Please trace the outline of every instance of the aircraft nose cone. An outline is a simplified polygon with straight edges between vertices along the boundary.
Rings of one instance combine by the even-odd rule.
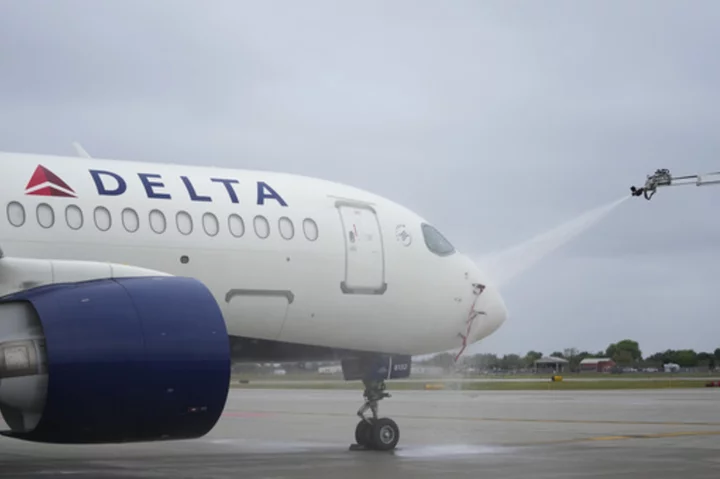
[[[494,332],[507,320],[508,312],[504,301],[499,291],[496,287],[488,287],[485,292],[487,295],[487,321],[489,334]]]
[[[472,341],[475,342],[492,334],[499,329],[502,324],[507,320],[508,314],[505,303],[497,288],[490,286],[486,286],[475,306],[475,311],[479,313],[475,320],[477,323],[474,329],[474,334],[471,334]]]

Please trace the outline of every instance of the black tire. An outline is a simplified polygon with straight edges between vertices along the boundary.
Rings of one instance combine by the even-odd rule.
[[[356,426],[355,435],[355,440],[358,445],[369,448],[372,447],[372,424],[365,420],[361,420]]]
[[[371,434],[373,448],[380,451],[387,451],[395,449],[400,437],[399,427],[397,425],[391,418],[380,418],[372,425],[372,436]]]

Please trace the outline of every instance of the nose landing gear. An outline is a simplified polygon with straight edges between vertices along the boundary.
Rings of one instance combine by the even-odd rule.
[[[342,360],[343,375],[346,381],[361,380],[364,386],[364,404],[356,413],[361,419],[356,427],[355,434],[356,443],[350,446],[350,450],[365,450],[388,451],[395,449],[400,438],[399,426],[390,418],[379,417],[379,403],[382,399],[392,397],[386,390],[386,380],[408,378],[411,373],[411,357],[406,355],[391,355],[372,354]],[[371,418],[364,414],[369,410],[372,414]]]
[[[359,410],[357,414],[361,419],[356,428],[355,433],[356,445],[351,446],[351,449],[363,448],[372,450],[387,451],[395,449],[400,437],[399,427],[391,418],[378,418],[378,402],[387,397],[392,397],[389,393],[385,392],[385,380],[364,380],[365,391],[364,392],[365,402]],[[372,413],[372,418],[365,417],[365,413],[369,409]]]

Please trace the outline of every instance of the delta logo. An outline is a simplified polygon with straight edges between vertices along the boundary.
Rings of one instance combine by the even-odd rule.
[[[242,188],[239,180],[232,178],[208,178],[203,181],[198,179],[197,186],[188,176],[178,176],[181,182],[189,200],[195,202],[213,202],[218,195],[226,197],[232,204],[240,204],[239,193],[235,187]],[[34,172],[25,188],[25,195],[52,197],[77,198],[76,192],[64,181],[57,175],[44,166],[39,165]],[[128,180],[115,172],[90,169],[89,172],[99,196],[106,196],[117,197],[125,194],[128,188]],[[161,175],[150,173],[136,173],[148,199],[174,199],[168,190],[163,191],[166,187],[165,181]],[[252,181],[255,185],[255,204],[265,206],[270,199],[283,207],[288,207],[287,201],[265,181]]]
[[[38,166],[32,176],[25,188],[25,195],[60,197],[68,197],[73,198],[77,197],[75,191],[65,182],[53,172],[42,166]]]

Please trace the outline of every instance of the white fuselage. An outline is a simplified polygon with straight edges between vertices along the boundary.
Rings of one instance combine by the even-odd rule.
[[[503,301],[470,259],[454,250],[444,240],[423,218],[394,202],[355,188],[317,179],[280,173],[93,159],[0,153],[0,248],[4,257],[109,262],[197,278],[213,292],[232,336],[355,350],[404,354],[421,354],[460,347],[473,306],[475,282],[488,286],[473,308],[483,313],[473,322],[468,344],[494,332],[507,317]],[[14,289],[0,282],[0,296]]]

